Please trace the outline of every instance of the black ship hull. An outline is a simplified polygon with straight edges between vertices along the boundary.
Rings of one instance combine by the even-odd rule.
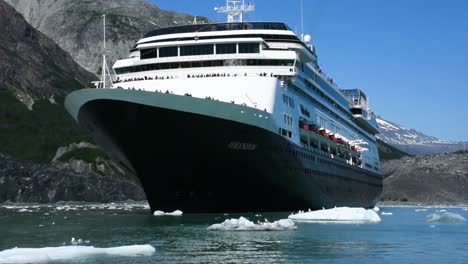
[[[186,213],[288,211],[328,208],[336,206],[373,207],[380,197],[382,189],[382,179],[380,175],[335,160],[315,152],[296,146],[270,129],[255,125],[255,119],[246,122],[236,117],[242,111],[242,106],[187,97],[130,90],[134,97],[146,97],[140,100],[116,100],[110,93],[127,93],[127,91],[108,90],[103,92],[91,91],[92,95],[82,95],[79,90],[67,98],[66,106],[81,126],[89,130],[99,145],[111,155],[120,165],[140,179],[152,211],[158,210],[171,211],[178,209]],[[256,109],[257,113],[248,118],[259,118],[265,123],[265,117]],[[171,103],[177,107],[167,108],[162,102]],[[153,105],[149,105],[149,97],[154,97]],[[209,112],[216,112],[218,116],[208,115]],[[197,107],[199,111],[188,111]]]

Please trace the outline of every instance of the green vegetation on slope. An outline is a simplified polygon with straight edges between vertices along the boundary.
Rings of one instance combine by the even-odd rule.
[[[56,104],[53,104],[45,99],[36,101],[33,107],[33,111],[28,110],[26,106],[17,100],[13,94],[9,92],[0,92],[0,153],[6,154],[14,157],[18,159],[29,160],[40,162],[49,162],[54,156],[58,147],[67,145],[73,142],[79,142],[84,141],[91,142],[91,136],[82,131],[67,112],[63,106],[63,102],[64,98],[55,98]]]
[[[403,157],[406,156],[413,156],[396,148],[378,139],[377,142],[380,160],[383,161],[394,159],[398,159]]]

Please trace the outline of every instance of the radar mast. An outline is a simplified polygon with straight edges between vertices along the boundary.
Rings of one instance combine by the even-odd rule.
[[[111,87],[113,86],[113,82],[111,73],[107,63],[106,57],[106,53],[108,53],[106,46],[106,18],[105,14],[102,15],[103,25],[103,40],[102,59],[102,63],[100,81],[92,82],[95,84],[96,88],[106,88]],[[108,77],[109,83],[105,82]]]
[[[218,13],[223,13],[227,14],[227,21],[228,23],[237,22],[243,22],[244,20],[244,14],[255,10],[255,5],[251,3],[245,4],[245,0],[226,0],[226,6],[218,7],[214,7],[214,11]]]

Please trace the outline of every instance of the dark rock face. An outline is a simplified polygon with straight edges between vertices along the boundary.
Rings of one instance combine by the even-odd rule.
[[[189,24],[193,22],[195,16],[163,10],[144,0],[96,0],[92,1],[74,0],[5,0],[26,18],[29,23],[52,39],[66,51],[85,69],[95,74],[100,73],[103,32],[101,16],[106,13],[106,45],[109,51],[108,58],[109,67],[118,59],[127,57],[130,49],[146,32],[156,28]],[[197,17],[198,23],[207,22],[207,18]]]
[[[6,90],[14,92],[17,97],[31,108],[35,98],[48,98],[54,95],[64,95],[72,90],[87,86],[91,80],[96,79],[93,75],[83,69],[74,61],[72,57],[51,40],[25,21],[22,15],[4,1],[0,0],[0,24],[2,25],[0,31],[0,90]]]
[[[131,200],[139,201],[147,199],[141,187],[130,181],[124,180],[118,180],[92,173],[77,173],[70,169],[61,169],[56,166],[45,164],[37,164],[30,162],[20,161],[0,155],[0,202],[20,202],[51,203],[61,201],[107,202]]]
[[[401,159],[386,161],[382,163],[384,178],[384,189],[382,199],[384,201],[402,201],[426,203],[468,203],[468,154],[438,154],[438,155],[411,157],[405,157]]]

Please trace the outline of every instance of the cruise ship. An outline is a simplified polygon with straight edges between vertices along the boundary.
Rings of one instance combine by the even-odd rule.
[[[381,198],[382,178],[375,136],[378,132],[375,116],[370,109],[368,99],[361,89],[342,89],[319,68],[316,52],[309,35],[299,36],[284,23],[274,22],[244,22],[243,14],[254,9],[254,5],[237,0],[227,0],[227,5],[214,10],[228,14],[228,21],[224,23],[194,24],[156,29],[145,34],[130,51],[128,58],[118,60],[110,70],[105,70],[105,58],[103,65],[103,77],[97,88],[77,90],[68,95],[65,102],[66,109],[82,128],[90,132],[97,143],[125,171],[139,178],[146,194],[151,210],[172,211],[178,209],[188,213],[287,211],[345,206],[371,208]],[[112,78],[106,82],[106,75],[113,73]]]

